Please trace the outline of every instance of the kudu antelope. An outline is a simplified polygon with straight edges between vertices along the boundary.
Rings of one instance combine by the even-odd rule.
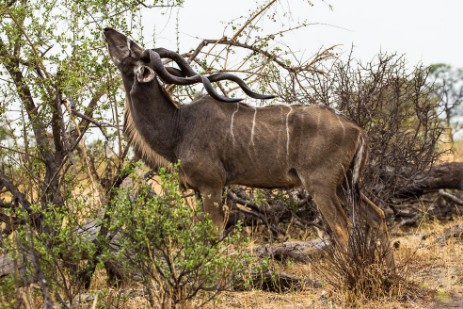
[[[121,73],[127,97],[125,133],[135,149],[149,166],[167,165],[180,161],[179,173],[180,181],[184,186],[198,191],[203,199],[203,210],[209,214],[216,225],[223,226],[224,215],[221,200],[224,186],[234,184],[264,188],[290,188],[302,185],[312,196],[338,244],[346,249],[352,224],[343,207],[347,202],[346,190],[348,186],[358,193],[362,173],[367,155],[366,135],[362,129],[344,117],[325,107],[297,105],[276,105],[259,108],[236,102],[218,95],[211,86],[211,82],[226,79],[233,80],[243,87],[248,95],[258,98],[268,98],[250,91],[242,80],[233,75],[218,73],[207,77],[196,74],[180,55],[163,49],[145,50],[122,34],[107,27],[104,34],[111,57]],[[203,96],[191,103],[177,107],[166,93],[158,78],[167,83],[182,84],[204,83],[210,95]],[[388,239],[383,211],[363,197],[362,208],[369,225],[382,231],[383,238]],[[180,69],[165,68],[162,61],[163,56],[176,61]],[[226,104],[219,101],[233,101]]]

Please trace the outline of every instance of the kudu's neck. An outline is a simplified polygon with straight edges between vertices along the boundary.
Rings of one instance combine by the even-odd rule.
[[[170,98],[164,91],[156,78],[152,81],[147,83],[140,83],[135,80],[131,89],[127,89],[129,110],[130,115],[132,119],[134,128],[136,132],[132,132],[133,136],[138,134],[131,139],[137,138],[139,143],[142,148],[151,148],[159,155],[171,162],[176,162],[175,150],[178,139],[179,127],[179,123],[178,119],[179,115],[179,111]]]

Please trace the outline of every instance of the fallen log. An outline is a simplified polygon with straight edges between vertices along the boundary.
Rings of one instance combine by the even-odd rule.
[[[399,190],[395,192],[394,197],[403,199],[412,198],[417,198],[425,194],[439,191],[441,189],[450,189],[463,190],[463,162],[449,162],[438,165],[432,167],[426,171],[419,173],[410,180],[408,185],[406,185]]]
[[[280,272],[274,272],[269,270],[264,272],[252,272],[250,280],[251,280],[250,284],[253,289],[257,289],[269,292],[281,293],[290,292],[300,291],[307,287],[316,288],[320,288],[321,284],[318,280],[314,280],[306,278],[303,278],[289,274]],[[233,287],[235,291],[239,291],[250,290],[243,282],[239,282]]]
[[[289,259],[298,262],[307,262],[314,259],[315,257],[319,257],[324,251],[323,250],[330,244],[328,240],[318,239],[320,240],[306,241],[297,241],[285,242],[277,244],[266,244],[261,246],[257,246],[252,249],[252,253],[258,257],[262,258],[267,257],[278,261],[283,262]]]

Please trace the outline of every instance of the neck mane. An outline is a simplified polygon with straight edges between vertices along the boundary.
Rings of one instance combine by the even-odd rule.
[[[135,152],[150,168],[155,170],[161,167],[163,167],[171,171],[173,168],[173,163],[152,149],[148,144],[144,138],[136,128],[132,116],[130,108],[129,103],[130,98],[126,97],[125,107],[125,111],[124,132],[128,140],[128,143],[133,146]]]

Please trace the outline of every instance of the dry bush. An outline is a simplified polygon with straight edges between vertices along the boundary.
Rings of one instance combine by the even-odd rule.
[[[364,185],[366,190],[375,197],[375,201],[383,206],[390,202],[398,190],[411,182],[414,176],[432,166],[446,149],[440,149],[438,144],[445,129],[445,124],[440,117],[439,112],[440,100],[429,78],[429,69],[422,67],[409,67],[405,59],[396,55],[380,55],[373,61],[363,64],[350,58],[346,61],[336,60],[325,74],[305,74],[303,79],[308,89],[298,99],[302,102],[324,104],[341,111],[367,131],[370,147],[369,164],[364,177]]]
[[[368,224],[365,214],[361,213],[361,201],[355,198],[355,193],[348,189],[348,198],[346,207],[352,211],[353,226],[350,232],[348,245],[346,249],[333,245],[325,247],[325,257],[318,267],[321,275],[338,295],[333,298],[342,297],[338,301],[350,307],[357,307],[359,301],[386,299],[395,300],[405,298],[411,291],[412,285],[406,280],[407,276],[402,265],[399,270],[395,262],[390,260],[393,255],[392,248],[389,238],[384,236],[384,232],[376,229]]]
[[[402,264],[392,269],[387,265],[386,260],[387,250],[393,250],[388,246],[378,244],[376,233],[372,230],[365,227],[356,226],[351,232],[348,251],[343,251],[337,248],[327,247],[324,258],[316,267],[323,278],[329,285],[329,290],[332,292],[330,297],[335,303],[340,304],[344,307],[359,307],[366,303],[373,301],[385,301],[389,302],[402,301],[415,297],[418,292],[416,285],[407,279],[410,275],[407,271],[407,263]]]
[[[403,56],[382,54],[369,63],[361,63],[350,57],[346,60],[333,57],[332,48],[322,50],[310,59],[298,60],[297,54],[276,49],[270,52],[266,46],[247,38],[251,43],[232,42],[228,40],[218,40],[213,53],[201,52],[211,41],[199,46],[189,59],[198,64],[208,64],[198,70],[208,70],[213,65],[216,71],[225,67],[232,70],[227,61],[229,53],[243,54],[243,61],[236,66],[251,76],[247,79],[256,89],[277,94],[281,103],[323,104],[340,111],[368,132],[369,140],[369,162],[364,177],[364,188],[370,198],[385,210],[389,207],[396,213],[401,201],[397,202],[399,190],[409,185],[422,173],[438,162],[440,157],[449,150],[449,146],[441,142],[447,127],[442,114],[443,104],[437,86],[433,84],[430,69],[421,66],[411,67]],[[234,94],[236,89],[227,84],[221,84],[220,89],[225,93]],[[270,103],[258,102],[255,105],[264,105]],[[312,216],[309,221],[315,223]],[[273,41],[267,39],[268,44]]]

